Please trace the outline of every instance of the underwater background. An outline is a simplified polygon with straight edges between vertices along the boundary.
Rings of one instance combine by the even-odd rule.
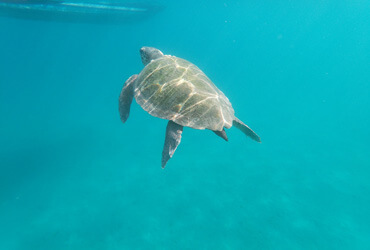
[[[370,249],[370,8],[369,2],[364,0],[288,1],[189,1],[156,1],[164,8],[154,15],[122,23],[56,22],[0,17],[0,249],[286,249]],[[203,70],[231,101],[238,117],[261,136],[262,144],[252,141],[235,128],[228,129],[229,143],[210,132],[184,128],[182,142],[165,169],[161,169],[161,155],[167,121],[150,116],[134,102],[127,123],[121,124],[118,111],[118,97],[125,80],[143,68],[139,53],[141,46],[153,46],[169,54],[189,60]]]

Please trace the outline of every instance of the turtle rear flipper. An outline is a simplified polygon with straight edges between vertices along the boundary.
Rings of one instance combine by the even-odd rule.
[[[125,123],[129,116],[130,111],[130,107],[134,96],[134,83],[138,75],[133,75],[126,81],[124,87],[123,87],[119,97],[119,109],[120,117],[122,122]]]
[[[240,120],[239,119],[235,117],[235,119],[233,121],[233,126],[234,126],[240,130],[246,135],[253,139],[254,140],[258,142],[261,142],[261,140],[259,136],[250,128]]]
[[[170,120],[167,125],[166,132],[165,142],[162,154],[162,168],[164,168],[169,159],[173,156],[174,153],[181,141],[181,135],[183,130],[183,126],[179,125],[174,122]]]

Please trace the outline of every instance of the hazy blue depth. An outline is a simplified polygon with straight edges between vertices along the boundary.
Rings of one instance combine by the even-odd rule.
[[[0,250],[114,249],[366,249],[370,248],[370,4],[366,0],[286,1],[236,1],[165,0],[156,2],[166,7],[154,16],[125,23],[102,23],[54,22],[0,17]],[[120,122],[118,110],[118,97],[125,79],[143,69],[138,49],[144,45],[157,47],[165,53],[188,59],[202,69],[229,98],[238,116],[261,136],[262,144],[252,141],[235,128],[228,129],[229,142],[224,141],[211,132],[185,128],[181,145],[165,169],[161,169],[161,155],[167,121],[150,116],[133,102],[130,118],[125,125]]]

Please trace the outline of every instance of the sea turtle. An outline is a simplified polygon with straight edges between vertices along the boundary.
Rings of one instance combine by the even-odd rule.
[[[213,131],[219,136],[228,141],[224,128],[236,127],[255,141],[260,142],[260,137],[252,130],[235,116],[231,103],[228,99],[197,66],[183,59],[169,55],[165,55],[158,49],[151,47],[142,47],[140,50],[141,59],[145,67],[138,75],[131,76],[125,83],[119,98],[119,106],[120,118],[124,124],[128,118],[131,104],[134,96],[139,105],[146,111],[153,116],[169,120],[166,130],[166,134],[164,146],[162,154],[162,168],[164,168],[167,162],[173,155],[181,140],[181,136],[184,126],[196,129],[208,129]]]

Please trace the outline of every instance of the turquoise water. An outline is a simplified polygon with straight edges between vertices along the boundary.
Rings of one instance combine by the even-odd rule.
[[[52,22],[0,17],[0,249],[256,249],[370,249],[370,131],[370,16],[368,1],[337,1],[331,0],[314,2],[276,1],[159,1],[165,8],[154,16],[127,24]],[[157,47],[165,53],[185,58],[200,67],[230,99],[238,116],[261,136],[262,144],[252,141],[235,128],[228,129],[229,143],[209,132],[184,128],[182,143],[165,169],[160,168],[166,121],[152,117],[134,103],[127,124],[121,124],[118,112],[118,97],[125,79],[143,69],[138,50],[144,45]]]

